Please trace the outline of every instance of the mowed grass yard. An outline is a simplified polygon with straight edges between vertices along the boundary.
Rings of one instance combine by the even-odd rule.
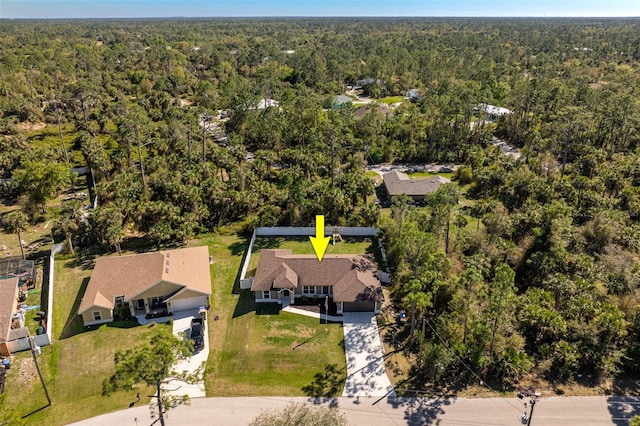
[[[85,330],[79,317],[75,315],[86,281],[92,272],[74,259],[56,261],[55,273],[53,345],[43,347],[39,361],[53,404],[45,408],[47,400],[39,380],[29,350],[15,355],[14,364],[9,372],[2,402],[0,402],[0,420],[4,416],[9,418],[9,424],[20,424],[20,417],[26,416],[25,424],[62,425],[107,412],[127,408],[136,398],[136,394],[149,395],[152,391],[140,385],[132,390],[117,392],[105,398],[101,393],[103,379],[110,375],[114,367],[113,359],[116,349],[126,350],[147,339],[156,332],[153,327],[134,326],[135,323],[116,323]]]
[[[316,395],[324,396],[341,394],[346,374],[342,324],[322,324],[316,319],[274,311],[256,313],[252,295],[247,291],[240,291],[235,283],[248,240],[234,235],[209,235],[190,242],[191,246],[207,244],[215,262],[211,265],[212,283],[211,309],[208,326],[210,350],[205,379],[208,396]],[[148,403],[153,390],[140,385],[133,389],[102,396],[102,381],[112,373],[114,366],[113,360],[116,350],[126,350],[148,340],[159,328],[168,325],[140,326],[133,322],[116,323],[85,329],[76,313],[93,267],[92,260],[79,261],[75,258],[57,259],[55,268],[53,345],[43,347],[39,361],[53,404],[46,408],[46,399],[29,351],[16,354],[8,376],[4,394],[0,399],[0,423],[61,425],[109,412],[128,408],[139,391],[143,398],[139,404]]]
[[[346,374],[342,324],[323,324],[317,319],[278,311],[271,306],[256,313],[253,296],[248,290],[239,290],[236,284],[241,262],[249,240],[231,236],[211,236],[201,238],[199,243],[208,245],[215,261],[212,267],[213,286],[212,305],[209,320],[210,353],[208,361],[205,383],[208,396],[292,396],[313,395],[324,396],[341,394]],[[298,245],[307,252],[311,249],[311,244],[298,241],[282,241],[281,246],[289,248]],[[214,320],[215,315],[219,315],[219,320]],[[302,248],[308,244],[309,249]]]

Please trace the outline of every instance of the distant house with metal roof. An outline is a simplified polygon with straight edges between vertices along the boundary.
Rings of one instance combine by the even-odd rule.
[[[502,116],[508,114],[512,114],[512,111],[506,108],[500,107],[484,103],[479,105],[474,108],[485,113],[487,117],[485,118],[488,120],[496,120]]]
[[[335,109],[339,109],[347,107],[353,104],[353,100],[351,97],[344,95],[337,95],[333,97],[332,104],[332,108]]]
[[[417,179],[411,178],[404,173],[395,170],[382,176],[384,185],[388,196],[391,197],[404,194],[410,197],[416,202],[423,202],[426,194],[435,192],[441,185],[451,182],[450,180],[439,175],[421,179]]]

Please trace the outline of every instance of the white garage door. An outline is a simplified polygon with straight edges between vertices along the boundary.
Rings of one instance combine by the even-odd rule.
[[[174,312],[195,309],[199,308],[201,306],[206,306],[206,296],[195,297],[191,298],[172,301],[172,308]]]

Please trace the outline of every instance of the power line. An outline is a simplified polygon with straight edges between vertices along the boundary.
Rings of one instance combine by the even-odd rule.
[[[428,324],[430,328],[440,341],[447,350],[456,357],[461,364],[475,377],[480,381],[480,384],[486,387],[494,393],[499,393],[494,389],[487,383],[474,371],[464,361],[456,352],[449,347],[449,346],[439,334],[426,317],[424,320]],[[506,398],[500,397],[513,407],[520,413],[522,409],[514,404]]]

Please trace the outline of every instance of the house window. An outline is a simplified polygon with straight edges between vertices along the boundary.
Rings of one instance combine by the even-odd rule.
[[[263,298],[266,299],[270,299],[271,295],[270,296],[270,291],[263,291]]]
[[[92,313],[94,322],[95,321],[100,321],[102,320],[101,313],[100,311],[93,311]]]
[[[306,294],[315,294],[315,286],[303,286],[303,293]]]
[[[114,304],[116,308],[119,307],[124,306],[125,304],[125,296],[123,295],[121,296],[116,296],[114,299]]]
[[[321,289],[321,294],[327,295],[331,295],[331,287],[329,286],[322,286]]]

